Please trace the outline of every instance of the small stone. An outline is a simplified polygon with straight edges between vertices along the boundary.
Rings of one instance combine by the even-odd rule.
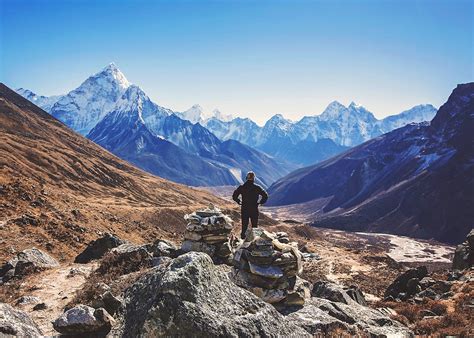
[[[44,303],[38,303],[40,304],[36,304],[33,308],[34,311],[43,310],[47,308],[47,305]]]

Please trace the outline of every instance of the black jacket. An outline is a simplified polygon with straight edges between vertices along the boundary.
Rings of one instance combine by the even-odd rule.
[[[247,180],[244,184],[239,186],[234,192],[232,196],[233,200],[242,205],[242,209],[249,209],[256,210],[259,204],[263,204],[268,200],[268,195],[264,189],[250,180]],[[242,202],[239,198],[240,194],[242,197]],[[261,196],[260,202],[259,200],[259,196]]]

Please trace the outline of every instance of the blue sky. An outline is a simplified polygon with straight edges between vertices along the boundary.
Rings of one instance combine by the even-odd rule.
[[[363,105],[380,117],[396,113],[420,103],[443,104],[456,84],[474,80],[474,14],[473,1],[464,0],[396,1],[381,0],[363,1],[170,1],[90,1],[80,0],[46,1],[0,0],[0,80],[13,88],[24,87],[44,95],[65,93],[79,85],[87,77],[114,61],[130,81],[140,86],[158,104],[176,110],[184,110],[197,102],[209,111],[215,108],[240,116],[248,116],[261,123],[277,112],[293,120],[309,114],[318,114],[334,99],[348,105],[352,100]]]

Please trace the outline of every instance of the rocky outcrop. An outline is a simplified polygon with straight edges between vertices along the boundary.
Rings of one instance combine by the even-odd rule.
[[[296,276],[302,272],[301,256],[296,243],[290,243],[287,233],[281,232],[273,234],[258,228],[253,228],[248,231],[246,239],[235,252],[233,260],[234,268],[230,275],[233,281],[238,285],[250,291],[267,302],[286,306],[291,305],[303,305],[306,298],[310,297],[310,283]]]
[[[119,324],[112,334],[126,337],[147,336],[295,336],[301,337],[309,336],[307,332],[295,325],[279,313],[274,308],[251,293],[233,284],[222,267],[214,265],[211,258],[207,254],[196,252],[191,252],[180,256],[172,261],[167,267],[161,266],[153,269],[140,279],[125,292],[125,305],[118,315]]]
[[[452,281],[436,280],[428,276],[428,273],[426,267],[422,266],[415,269],[408,270],[396,278],[394,282],[388,287],[385,293],[385,300],[391,301],[398,300],[405,301],[413,298],[415,301],[419,301],[424,298],[429,298],[435,300],[437,300],[451,297],[450,289],[451,291]]]
[[[378,310],[367,307],[359,304],[354,301],[349,301],[349,304],[331,301],[326,299],[313,297],[306,301],[304,307],[288,314],[286,318],[300,326],[313,335],[323,334],[324,335],[331,334],[335,329],[339,329],[352,335],[365,336],[408,336],[412,333],[409,329],[400,323],[391,319],[385,314]]]
[[[474,228],[467,236],[466,241],[460,244],[456,247],[455,254],[453,260],[453,267],[452,265],[453,270],[463,270],[474,266]]]
[[[311,292],[312,296],[346,304],[350,304],[353,301],[366,307],[367,303],[363,294],[362,291],[355,286],[345,287],[333,283],[322,281],[320,281],[315,283]]]
[[[230,235],[232,228],[232,220],[219,209],[211,205],[206,209],[200,210],[184,216],[188,222],[181,249],[184,253],[194,251],[206,253],[213,258],[214,262],[219,263],[229,263],[231,258]]]
[[[3,337],[15,336],[18,337],[37,337],[42,336],[42,333],[38,327],[34,322],[25,312],[15,309],[11,306],[4,303],[0,303],[0,336]]]
[[[56,260],[47,254],[38,249],[33,247],[33,248],[24,250],[16,255],[16,256],[9,261],[4,264],[0,269],[0,277],[2,282],[6,282],[13,277],[22,277],[26,275],[34,272],[41,269],[44,269],[56,267],[60,264]]]
[[[114,323],[114,319],[103,308],[95,309],[91,307],[83,305],[79,305],[73,308],[72,308],[65,312],[53,322],[54,329],[62,334],[69,335],[84,335],[89,334],[100,335],[104,335],[108,333]]]
[[[89,243],[85,250],[78,255],[75,259],[74,263],[87,263],[93,260],[101,258],[109,251],[113,248],[117,247],[125,243],[125,242],[116,236],[111,234],[107,233],[103,236]]]
[[[419,284],[422,279],[428,275],[428,272],[426,266],[421,266],[416,268],[407,270],[399,276],[390,284],[385,293],[386,298],[392,297],[394,299],[399,299],[403,300],[407,299],[412,296],[421,291],[421,287]]]

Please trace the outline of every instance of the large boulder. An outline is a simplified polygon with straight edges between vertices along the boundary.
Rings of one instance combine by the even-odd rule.
[[[309,336],[306,331],[298,327],[275,310],[273,306],[269,305],[251,293],[233,284],[222,267],[215,266],[212,260],[207,254],[198,252],[190,252],[175,259],[167,266],[162,265],[153,269],[140,279],[125,292],[125,305],[119,312],[118,318],[119,324],[112,334],[126,337],[147,336],[280,336]]]
[[[70,309],[65,312],[53,322],[53,328],[62,334],[69,335],[83,335],[87,334],[104,335],[108,333],[114,323],[114,319],[103,308],[95,309],[91,307],[83,305],[79,305]]]
[[[366,336],[409,336],[413,333],[407,327],[397,321],[393,320],[381,311],[364,306],[352,301],[347,304],[314,297],[306,301],[303,307],[287,315],[287,319],[291,320],[296,324],[301,326],[313,335],[320,334],[331,334],[334,329],[341,329],[353,335]]]
[[[75,259],[74,263],[87,263],[93,260],[101,258],[109,251],[114,248],[119,246],[125,243],[125,242],[116,236],[111,234],[107,233],[103,236],[89,243],[85,250],[78,255]]]
[[[0,276],[4,282],[5,281],[14,276],[21,277],[36,271],[38,270],[56,267],[60,264],[52,257],[42,251],[38,249],[33,247],[34,248],[27,249],[20,252],[13,258],[9,261],[4,264],[0,269]]]
[[[15,309],[11,306],[4,303],[0,303],[0,337],[7,337],[12,336],[21,337],[38,337],[43,335],[39,328],[29,316],[25,312]]]
[[[415,294],[417,292],[422,290],[417,287],[421,280],[428,275],[428,271],[426,266],[421,266],[416,268],[410,269],[406,271],[399,276],[390,284],[385,293],[385,297],[390,297],[404,299]]]
[[[466,241],[457,246],[453,260],[453,264],[452,266],[453,270],[463,270],[474,266],[474,228],[467,236]]]
[[[337,284],[324,281],[319,281],[314,284],[311,294],[316,297],[321,298],[327,299],[332,301],[339,302],[346,304],[353,302],[366,306],[367,303],[363,294],[362,291],[355,286],[346,287],[338,285]]]

